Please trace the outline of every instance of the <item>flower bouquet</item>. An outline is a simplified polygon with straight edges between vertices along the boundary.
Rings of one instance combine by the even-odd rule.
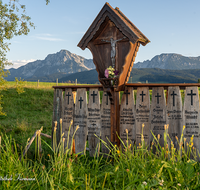
[[[103,80],[105,85],[103,86],[108,87],[114,87],[118,85],[118,77],[119,71],[114,69],[112,66],[109,66],[105,71],[104,75],[105,75],[106,78],[102,79]]]

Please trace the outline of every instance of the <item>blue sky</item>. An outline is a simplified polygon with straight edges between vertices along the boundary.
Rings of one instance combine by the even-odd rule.
[[[36,27],[34,30],[32,27],[30,33],[26,36],[15,37],[10,41],[10,52],[7,53],[7,58],[13,62],[15,68],[30,61],[37,60],[43,60],[48,54],[55,53],[63,49],[69,50],[71,52],[82,56],[86,58],[92,58],[92,55],[88,49],[83,50],[76,46],[101,9],[104,5],[106,1],[99,0],[50,0],[50,4],[46,6],[45,0],[19,0],[20,3],[26,5],[26,13],[30,16]],[[199,9],[200,5],[200,0],[117,0],[107,1],[113,8],[118,7],[129,19],[151,42],[145,46],[141,45],[135,62],[149,60],[155,56],[164,53],[176,53],[185,56],[190,56],[195,57],[200,56],[200,13]],[[4,3],[9,0],[3,0]]]

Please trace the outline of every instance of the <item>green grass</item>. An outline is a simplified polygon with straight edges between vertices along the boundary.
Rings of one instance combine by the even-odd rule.
[[[191,140],[190,145],[185,145],[183,140],[179,139],[179,143],[185,147],[189,147],[186,152],[184,148],[178,152],[173,149],[169,150],[167,146],[162,148],[154,142],[157,150],[156,154],[152,154],[152,149],[148,149],[142,145],[136,149],[133,145],[125,145],[124,151],[114,146],[109,146],[111,153],[110,157],[105,158],[101,156],[93,158],[89,157],[86,151],[86,155],[64,154],[61,146],[59,151],[54,152],[50,147],[51,141],[42,136],[42,158],[37,158],[35,152],[35,141],[31,146],[26,156],[20,162],[19,158],[27,143],[27,139],[33,136],[34,132],[43,126],[43,133],[51,135],[52,125],[51,127],[53,104],[53,89],[47,85],[40,89],[36,87],[25,88],[25,92],[21,94],[17,93],[12,85],[5,91],[0,91],[3,95],[4,109],[8,116],[0,116],[0,135],[2,138],[0,153],[0,189],[69,189],[140,189],[138,190],[147,189],[200,189],[200,164],[194,159],[190,159],[189,155],[193,149]],[[18,180],[19,178],[36,179],[32,181]],[[12,176],[13,180],[1,180],[1,178],[10,178]],[[66,150],[68,153],[70,150]]]

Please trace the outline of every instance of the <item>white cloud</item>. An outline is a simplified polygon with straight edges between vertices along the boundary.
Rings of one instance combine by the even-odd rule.
[[[35,59],[31,59],[29,60],[18,60],[14,61],[10,60],[8,61],[10,62],[14,65],[6,66],[6,69],[15,68],[16,69],[24,65],[25,65],[30,62],[37,61]]]
[[[53,35],[46,33],[42,34],[37,34],[34,36],[33,37],[37,39],[49,41],[55,41],[53,42],[61,41],[65,41],[62,39],[53,37]]]

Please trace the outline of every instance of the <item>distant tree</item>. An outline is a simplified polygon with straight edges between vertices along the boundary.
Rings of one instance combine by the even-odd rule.
[[[9,48],[10,43],[7,42],[15,36],[26,35],[30,32],[30,27],[34,28],[34,24],[31,22],[31,18],[30,17],[26,15],[25,9],[25,5],[21,5],[18,0],[11,0],[7,3],[3,3],[2,0],[0,0],[0,90],[4,89],[5,79],[9,71],[5,71],[5,66],[10,65],[12,64],[7,61],[6,54],[10,49]],[[2,109],[1,94],[0,97],[0,115],[3,114]],[[51,1],[49,0],[45,0],[47,5]]]

